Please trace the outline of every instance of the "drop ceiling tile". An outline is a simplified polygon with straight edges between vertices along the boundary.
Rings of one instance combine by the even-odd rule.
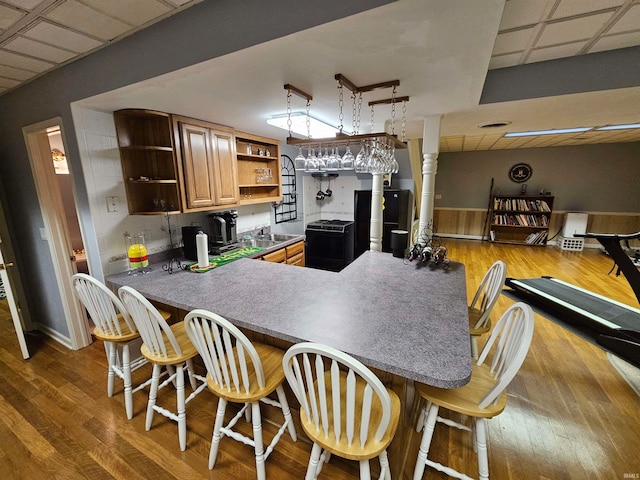
[[[589,50],[590,53],[593,52],[605,51],[628,47],[636,46],[640,45],[640,29],[639,31],[622,34],[606,36],[600,38]]]
[[[73,53],[23,37],[17,36],[10,41],[6,43],[3,47],[9,50],[42,59],[57,63],[63,62],[75,56]]]
[[[23,81],[29,79],[37,73],[21,69],[20,69],[3,65],[0,65],[0,77],[3,77],[16,80]]]
[[[22,9],[27,10],[32,10],[43,2],[43,0],[3,0],[4,3],[8,3]]]
[[[562,0],[557,8],[553,13],[552,18],[555,19],[584,14],[591,12],[618,7],[624,4],[624,0]]]
[[[46,14],[46,17],[64,25],[71,27],[78,31],[85,33],[104,40],[110,40],[124,33],[129,30],[130,26],[122,22],[92,8],[74,0],[67,0]]]
[[[85,2],[90,4],[98,10],[132,25],[139,26],[144,24],[155,18],[163,15],[173,9],[155,0],[137,0],[133,2],[129,0],[110,0],[106,2],[103,0],[85,0]]]
[[[499,30],[505,30],[534,24],[545,19],[546,6],[544,1],[518,0],[510,0],[506,2]]]
[[[103,43],[89,37],[50,23],[45,21],[41,21],[32,28],[22,32],[22,35],[41,42],[51,44],[78,53],[83,53],[98,47]]]
[[[8,29],[25,15],[24,13],[19,10],[0,4],[0,28],[4,30]]]
[[[495,69],[518,65],[522,52],[517,53],[505,55],[493,56],[492,55],[489,66],[489,69]]]
[[[630,31],[636,31],[640,30],[640,5],[635,5],[628,10],[606,33],[608,34],[615,33]]]
[[[7,88],[11,88],[19,84],[20,82],[16,80],[0,77],[0,87]]]
[[[493,54],[496,55],[520,51],[523,51],[528,45],[532,34],[533,36],[535,29],[533,28],[528,28],[511,32],[499,34],[496,38],[494,45]]]
[[[603,13],[566,21],[551,23],[545,25],[537,42],[533,47],[538,47],[554,45],[581,40],[588,40],[612,17],[613,13]]]
[[[537,49],[532,50],[524,63],[530,63],[560,58],[564,58],[576,55],[583,47],[586,43],[584,40],[583,42],[579,42]]]
[[[27,70],[39,73],[47,70],[53,67],[53,63],[43,61],[35,59],[4,50],[0,49],[0,64],[13,67]]]

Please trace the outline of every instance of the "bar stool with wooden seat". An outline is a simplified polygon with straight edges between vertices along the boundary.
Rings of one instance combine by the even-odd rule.
[[[364,365],[352,357],[332,347],[315,343],[300,343],[289,348],[282,360],[287,380],[300,404],[300,419],[304,430],[313,443],[305,480],[317,479],[324,463],[328,462],[331,454],[359,462],[361,480],[370,480],[370,459],[378,457],[381,469],[380,478],[391,479],[387,450],[395,434],[400,415],[400,400],[394,392],[386,388],[378,378]]]
[[[125,407],[128,420],[133,417],[133,394],[147,386],[151,382],[149,380],[132,389],[131,373],[147,363],[147,359],[140,355],[130,361],[130,345],[140,338],[134,322],[117,296],[102,283],[93,277],[83,273],[79,273],[72,276],[72,284],[76,295],[86,309],[94,325],[93,335],[104,343],[108,361],[108,370],[107,393],[110,398],[113,394],[115,375],[123,380],[124,386]],[[167,312],[160,312],[167,320],[171,314]],[[118,346],[122,352],[122,359],[118,354]]]
[[[130,314],[143,340],[141,351],[142,355],[153,365],[153,369],[146,416],[146,431],[150,430],[153,421],[154,411],[178,423],[179,446],[182,452],[186,449],[186,404],[206,387],[206,382],[205,378],[194,373],[192,359],[197,355],[197,351],[188,338],[184,329],[184,324],[180,322],[170,326],[155,307],[141,294],[131,287],[123,286],[118,291],[118,295]],[[166,409],[156,404],[158,391],[170,383],[174,383],[176,388],[177,406],[177,414]],[[185,399],[184,370],[185,364],[193,392]],[[169,377],[160,384],[160,378],[162,374],[162,367],[166,367]],[[202,382],[199,386],[196,379]]]
[[[481,480],[489,480],[487,447],[488,435],[487,420],[500,414],[505,408],[507,399],[506,388],[518,372],[528,352],[533,335],[534,325],[533,312],[527,304],[519,302],[507,309],[494,328],[478,360],[473,366],[470,382],[462,387],[454,389],[444,389],[416,383],[416,392],[427,402],[421,413],[417,431],[424,430],[414,472],[414,480],[421,480],[426,465],[453,477],[469,480],[468,476],[427,457],[435,427],[437,422],[474,433],[474,449],[477,450],[479,476]],[[471,426],[438,416],[441,407],[460,414],[465,418],[471,418]],[[484,363],[492,353],[490,365]]]
[[[283,387],[284,377],[282,366],[283,351],[272,346],[252,342],[238,329],[228,321],[217,314],[197,308],[186,315],[184,321],[185,330],[202,358],[207,369],[207,383],[211,391],[219,397],[209,457],[209,470],[214,468],[221,436],[226,436],[254,447],[257,476],[259,480],[265,480],[266,476],[265,462],[287,428],[293,441],[297,441],[297,435]],[[261,402],[281,408],[284,418],[284,422],[265,451],[263,443],[260,406]],[[253,426],[253,440],[232,429],[244,413],[251,419]],[[245,404],[227,425],[223,426],[227,402],[241,403]],[[267,397],[275,391],[279,401]]]
[[[491,328],[491,322],[490,315],[504,285],[506,277],[507,266],[503,261],[498,260],[488,269],[483,278],[468,309],[469,319],[469,326],[471,338],[471,347],[472,357],[474,360],[478,358],[478,353],[477,338],[489,332]]]

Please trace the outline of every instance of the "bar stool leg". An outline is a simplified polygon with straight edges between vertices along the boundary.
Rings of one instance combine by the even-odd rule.
[[[258,401],[251,403],[253,429],[253,433],[256,459],[256,467],[258,480],[266,480],[266,475],[264,453],[264,448],[262,434],[261,417],[260,406]]]
[[[214,467],[217,455],[217,453],[221,436],[220,430],[223,425],[227,402],[224,398],[219,398],[217,411],[212,438],[210,451],[209,458],[209,467],[210,471]]]
[[[439,410],[439,406],[435,404],[432,404],[429,409],[426,422],[424,426],[424,431],[420,446],[413,478],[415,480],[421,480],[423,475],[426,464],[426,462],[437,419],[437,415]]]
[[[154,407],[156,403],[159,381],[161,366],[154,363],[152,374],[152,378],[149,395],[146,417],[146,430],[149,431],[151,427],[153,419],[154,413]]]
[[[114,385],[114,379],[115,373],[113,369],[116,359],[116,345],[112,342],[105,342],[105,347],[107,351],[108,363],[108,376],[107,389],[108,397],[112,397],[113,393]]]
[[[184,373],[184,367],[182,364],[176,367],[177,397],[178,428],[179,440],[181,452],[186,450],[186,438],[187,434],[186,429],[186,409],[185,396]]]
[[[359,462],[360,470],[360,480],[371,480],[370,469],[370,465],[368,460],[362,460]]]
[[[128,344],[124,344],[122,350],[122,368],[124,384],[124,393],[126,413],[129,420],[132,419],[133,413],[133,407],[132,384],[131,376],[130,353]]]

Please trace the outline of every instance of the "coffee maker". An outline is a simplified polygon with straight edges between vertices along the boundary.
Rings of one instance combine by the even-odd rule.
[[[182,226],[183,248],[183,252],[186,259],[195,261],[197,259],[196,236],[199,232],[204,232],[202,226]]]
[[[209,249],[212,254],[219,254],[237,248],[236,243],[237,243],[236,222],[238,215],[237,210],[227,210],[229,211],[216,212],[208,215],[210,220],[211,234],[209,238]]]

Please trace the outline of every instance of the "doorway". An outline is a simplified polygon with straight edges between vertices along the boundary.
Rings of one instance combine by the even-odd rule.
[[[25,140],[44,224],[44,230],[52,260],[57,283],[57,294],[59,295],[69,330],[69,348],[76,350],[89,345],[92,341],[86,312],[72,291],[71,276],[78,272],[77,256],[74,249],[83,250],[81,233],[74,246],[69,224],[78,223],[75,207],[75,192],[72,171],[66,166],[67,173],[56,174],[56,169],[64,172],[66,161],[66,147],[62,119],[57,117],[52,119],[22,128]],[[65,209],[61,183],[58,177],[64,175],[70,186],[66,190],[71,193],[73,206],[67,208],[73,211],[68,214]]]

